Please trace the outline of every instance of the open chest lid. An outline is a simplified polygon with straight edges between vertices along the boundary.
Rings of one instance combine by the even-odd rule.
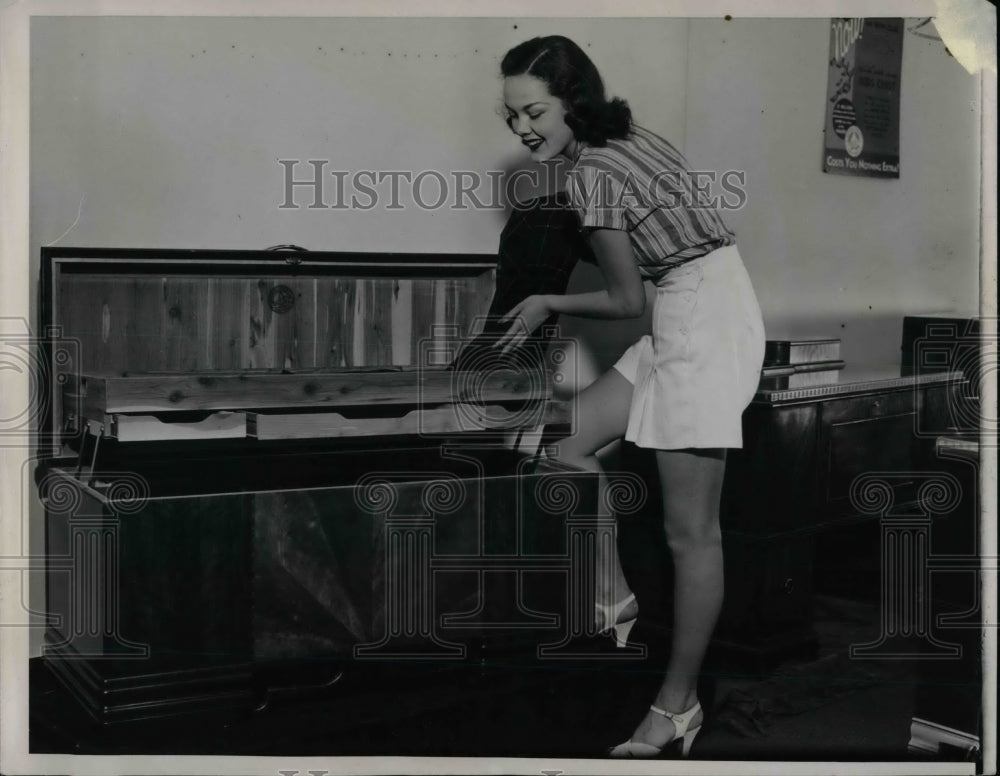
[[[286,439],[457,432],[535,426],[545,421],[551,386],[540,359],[517,357],[487,373],[451,369],[456,355],[480,330],[493,293],[496,261],[493,255],[121,249],[42,248],[41,306],[44,341],[46,430],[54,453],[85,433],[129,441],[235,438]]]

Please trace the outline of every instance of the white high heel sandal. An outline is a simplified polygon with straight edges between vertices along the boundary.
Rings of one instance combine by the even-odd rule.
[[[617,648],[626,648],[628,636],[637,621],[637,616],[618,623],[618,617],[635,599],[634,593],[630,593],[628,597],[619,602],[607,605],[595,602],[595,608],[600,618],[600,633],[607,633],[613,630]]]
[[[666,748],[681,740],[681,757],[687,757],[694,739],[700,731],[702,725],[689,729],[689,724],[701,709],[700,702],[696,701],[691,708],[682,713],[674,713],[666,711],[654,705],[650,705],[650,710],[671,720],[675,727],[674,737],[660,748],[650,744],[629,740],[612,748],[609,752],[610,758],[655,758],[661,756]]]

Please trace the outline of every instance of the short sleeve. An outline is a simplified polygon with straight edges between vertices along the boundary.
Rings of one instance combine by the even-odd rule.
[[[627,216],[628,204],[625,187],[619,176],[608,170],[587,163],[582,160],[567,174],[567,193],[571,207],[579,214],[581,223],[584,228],[607,228],[621,230],[628,230],[628,220]]]

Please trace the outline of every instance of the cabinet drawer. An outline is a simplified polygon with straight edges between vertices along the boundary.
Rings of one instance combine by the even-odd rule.
[[[833,423],[869,419],[914,412],[916,404],[916,392],[912,389],[878,393],[827,401],[821,404],[821,423]]]
[[[903,391],[852,398],[823,405],[820,415],[819,444],[821,467],[821,482],[820,495],[832,516],[852,512],[850,497],[852,482],[860,475],[884,472],[898,475],[913,471],[916,463],[916,433],[918,424],[914,392]],[[897,491],[896,504],[907,497],[912,485],[905,477],[894,476],[887,481]]]

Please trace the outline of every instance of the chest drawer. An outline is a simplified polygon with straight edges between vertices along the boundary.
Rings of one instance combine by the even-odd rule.
[[[918,420],[916,394],[911,389],[852,397],[826,402],[820,408],[818,434],[820,473],[820,495],[827,517],[836,517],[855,512],[851,503],[851,485],[859,475],[886,473],[888,483],[896,490],[895,503],[899,504],[912,496],[913,481],[905,475],[914,471],[917,464],[917,442]]]

